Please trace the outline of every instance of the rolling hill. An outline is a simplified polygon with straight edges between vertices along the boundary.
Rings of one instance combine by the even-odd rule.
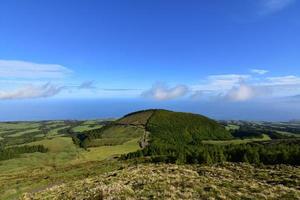
[[[101,128],[85,132],[77,135],[75,139],[82,147],[100,146],[121,144],[135,138],[141,138],[139,146],[144,147],[149,143],[161,141],[165,145],[181,145],[198,144],[203,140],[223,140],[232,138],[231,134],[221,125],[215,121],[204,116],[195,114],[169,111],[167,110],[145,110],[131,113]]]
[[[145,155],[168,154],[171,152],[176,152],[179,150],[192,148],[196,146],[201,145],[203,140],[227,140],[233,138],[231,134],[221,125],[217,122],[204,116],[196,114],[179,112],[157,109],[153,109],[149,110],[144,110],[128,114],[121,118],[99,129],[96,129],[75,135],[77,136],[73,140],[80,146],[84,148],[104,146],[120,145],[134,139],[139,140],[139,144]],[[136,154],[140,154],[141,152],[137,150]],[[177,155],[174,157],[181,157]]]

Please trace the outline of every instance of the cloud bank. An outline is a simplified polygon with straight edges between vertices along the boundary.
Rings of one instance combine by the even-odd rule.
[[[288,75],[290,76],[284,76],[272,77],[268,77],[267,80],[270,81],[266,84],[277,85],[300,85],[300,77],[292,75]]]
[[[191,96],[194,100],[196,96],[198,100],[200,95],[202,99],[207,99],[224,100],[224,99],[236,102],[237,101],[247,101],[253,99],[264,97],[265,98],[277,97],[292,96],[300,93],[300,77],[292,75],[275,77],[268,77],[254,76],[263,74],[266,70],[258,70],[254,75],[250,75],[228,74],[220,75],[208,76],[203,83],[191,87],[193,92]]]

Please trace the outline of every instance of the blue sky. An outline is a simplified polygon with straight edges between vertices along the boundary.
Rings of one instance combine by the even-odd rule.
[[[71,103],[80,100],[114,99],[120,102],[147,102],[148,107],[167,107],[175,101],[177,105],[170,108],[209,114],[214,117],[227,118],[241,118],[256,109],[260,115],[251,114],[250,119],[268,119],[267,114],[271,108],[271,104],[279,106],[280,119],[300,118],[300,114],[282,116],[282,109],[288,113],[300,111],[300,21],[300,3],[295,0],[208,0],[204,1],[150,0],[145,1],[119,0],[107,1],[85,0],[53,0],[49,1],[27,0],[0,0],[0,109],[0,114],[6,115],[8,111],[18,108],[15,115],[8,119],[18,119],[18,111],[23,103],[30,101],[39,105],[43,102],[67,100]],[[221,104],[234,112],[219,116],[213,108],[209,110],[203,106],[208,104],[212,106]],[[44,109],[42,118],[46,118],[47,108]],[[27,119],[25,114],[21,119]],[[131,110],[141,108],[137,106]],[[41,111],[36,111],[38,116]]]

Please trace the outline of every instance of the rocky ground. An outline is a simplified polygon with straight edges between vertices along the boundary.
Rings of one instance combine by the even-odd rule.
[[[213,166],[189,165],[159,164],[140,164],[126,168],[121,168],[116,171],[85,179],[53,186],[37,192],[24,194],[21,198],[23,200],[44,199],[59,200],[69,199],[80,200],[84,199],[88,200],[111,199],[269,199],[300,199],[300,168],[282,165],[278,166],[260,167],[256,167],[246,164],[238,164],[226,163]]]

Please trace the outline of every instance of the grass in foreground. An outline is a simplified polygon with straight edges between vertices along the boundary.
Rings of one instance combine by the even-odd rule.
[[[189,165],[153,164],[140,164],[108,173],[87,178],[82,180],[59,184],[41,191],[24,194],[21,200],[46,199],[52,200],[83,199],[89,200],[102,199],[287,199],[300,199],[300,193],[299,189],[300,183],[300,169],[296,167],[284,166],[260,167],[256,167],[246,164],[236,164],[227,163],[213,166]]]

